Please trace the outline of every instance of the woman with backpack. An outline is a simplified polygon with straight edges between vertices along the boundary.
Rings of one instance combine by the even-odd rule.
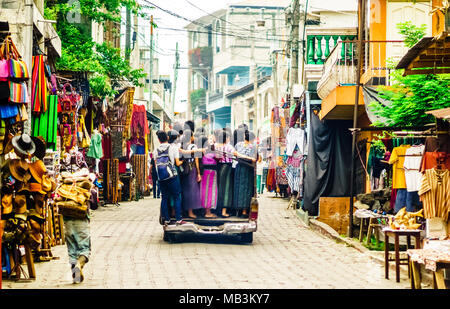
[[[181,167],[181,173],[180,178],[182,190],[182,201],[183,209],[188,212],[188,217],[195,219],[196,217],[193,210],[201,208],[200,193],[200,188],[201,176],[198,155],[192,154],[188,155],[183,153],[183,163]],[[182,144],[182,149],[189,151],[194,151],[197,147],[194,143],[194,138],[193,131],[187,129],[183,131],[183,135],[181,140]]]

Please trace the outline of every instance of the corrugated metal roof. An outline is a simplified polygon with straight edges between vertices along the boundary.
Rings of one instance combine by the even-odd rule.
[[[408,51],[402,58],[398,64],[396,68],[397,69],[406,69],[411,62],[412,61],[423,51],[423,49],[428,47],[433,39],[433,37],[424,37],[417,43],[411,48]]]
[[[445,119],[450,119],[450,108],[446,108],[442,109],[436,110],[425,112],[428,114],[430,114],[436,117],[436,118]]]

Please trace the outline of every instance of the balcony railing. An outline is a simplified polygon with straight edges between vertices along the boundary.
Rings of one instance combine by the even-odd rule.
[[[363,59],[361,81],[364,85],[373,86],[380,86],[378,85],[389,86],[391,83],[390,74],[395,65],[407,51],[402,41],[364,41],[363,52]],[[321,78],[318,83],[317,90],[319,96],[323,99],[327,97],[333,89],[339,86],[343,86],[356,85],[356,71],[357,67],[356,46],[356,41],[341,41],[335,46],[326,60],[323,66],[323,73]]]
[[[351,41],[355,40],[356,35],[307,35],[307,58],[306,60],[307,64],[324,64],[325,60],[328,58],[332,51],[340,41]],[[354,45],[353,42],[348,42],[350,43],[343,43],[343,45],[348,45],[350,46]],[[345,52],[345,48],[341,50]]]
[[[363,70],[362,78],[361,80],[363,84],[374,86],[381,85],[388,86],[391,84],[390,75],[391,71],[395,68],[396,64],[408,50],[402,41],[367,41],[364,43]]]
[[[332,90],[338,86],[347,86],[356,84],[356,71],[357,67],[356,46],[355,42],[347,41],[343,41],[337,43],[324,63],[322,77],[319,81],[317,87],[317,92],[320,98],[324,99],[330,94]]]

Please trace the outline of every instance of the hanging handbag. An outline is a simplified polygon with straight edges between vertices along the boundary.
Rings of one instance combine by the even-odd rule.
[[[9,77],[15,79],[26,79],[30,78],[28,68],[25,62],[24,62],[10,36],[5,39],[5,46],[3,51],[5,56],[8,61],[9,67]]]
[[[28,95],[27,88],[27,86],[25,82],[17,82],[9,81],[10,94],[9,101],[15,103],[30,103],[30,99]]]
[[[76,109],[78,108],[78,104],[80,101],[80,95],[75,92],[77,91],[75,91],[70,83],[66,83],[63,87],[62,91],[63,93],[63,99],[65,100],[69,100],[71,103],[71,109]],[[69,86],[70,88],[70,92],[68,95],[67,91],[67,87]]]
[[[0,47],[0,81],[7,81],[10,75],[9,70],[9,62],[7,58],[6,51],[6,43],[3,43]]]

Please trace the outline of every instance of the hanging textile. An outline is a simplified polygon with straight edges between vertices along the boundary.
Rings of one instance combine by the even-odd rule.
[[[307,168],[305,174],[304,199],[304,208],[309,214],[314,216],[318,214],[319,206],[319,197],[326,196],[342,197],[349,196],[350,190],[350,168],[352,159],[348,152],[352,147],[352,137],[348,128],[352,128],[352,122],[343,120],[326,120],[322,122],[311,110],[311,119],[310,123],[311,135],[308,152]]]
[[[102,140],[102,134],[95,130],[94,131],[91,138],[91,143],[89,147],[89,149],[86,155],[86,156],[98,159],[100,159],[103,157]]]
[[[40,116],[33,117],[33,136],[40,136],[44,138],[47,143],[47,147],[53,149],[51,150],[56,151],[57,138],[58,122],[58,116],[57,112],[58,104],[58,96],[54,95],[50,95],[48,98],[48,109],[44,112],[39,115]]]
[[[286,171],[286,175],[288,182],[288,184],[292,192],[298,192],[302,197],[303,176],[303,172],[302,163],[304,158],[300,151],[295,150],[292,156],[288,158],[286,163],[287,165]]]
[[[142,138],[147,134],[149,134],[149,128],[146,111],[146,107],[143,105],[135,105],[137,104],[133,105],[133,113],[131,119],[131,136],[134,137]]]
[[[445,169],[438,169],[435,168],[426,170],[422,177],[421,186],[418,193],[423,203],[424,211],[424,217],[428,219],[436,217],[442,218],[447,221],[450,209],[450,181],[449,170]]]
[[[32,78],[32,84],[31,101],[32,111],[38,114],[43,113],[47,111],[48,97],[49,92],[48,89],[45,74],[44,55],[39,55],[37,56],[33,56],[32,63],[33,63]]]
[[[303,129],[299,128],[291,127],[288,132],[286,139],[286,155],[291,157],[293,153],[295,148],[298,147],[299,151],[303,154],[304,152],[305,132]]]

